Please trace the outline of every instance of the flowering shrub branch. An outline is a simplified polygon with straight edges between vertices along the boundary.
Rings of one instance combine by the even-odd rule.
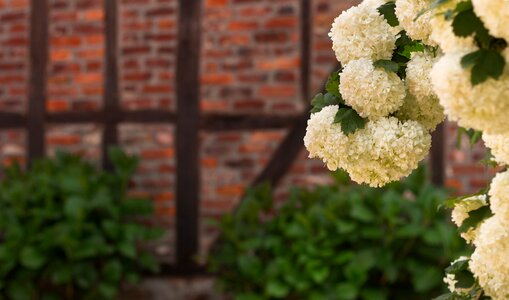
[[[313,109],[304,141],[311,157],[321,158],[330,170],[345,169],[354,181],[376,187],[380,187],[407,176],[428,153],[431,142],[431,133],[446,115],[462,127],[461,132],[467,133],[472,144],[482,138],[490,149],[486,162],[509,165],[509,124],[505,114],[509,109],[509,69],[506,62],[509,58],[509,27],[504,22],[509,19],[509,0],[395,0],[365,0],[360,4],[344,12],[334,20],[330,34],[335,54],[343,69],[332,74],[327,85],[327,93],[317,95],[313,101]],[[452,209],[452,219],[459,228],[460,235],[476,248],[471,257],[463,257],[454,262],[446,271],[445,281],[452,292],[437,299],[507,299],[509,295],[509,266],[500,263],[509,251],[509,171],[497,175],[489,187],[477,194],[449,201],[448,206]]]

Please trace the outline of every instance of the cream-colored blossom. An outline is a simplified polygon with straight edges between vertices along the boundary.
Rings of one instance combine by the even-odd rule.
[[[507,41],[509,41],[509,26],[507,26],[507,22],[509,19],[509,1],[505,0],[471,0],[474,7],[474,11],[476,15],[480,17],[486,27],[492,35],[496,37],[503,38]]]
[[[390,117],[368,122],[365,129],[359,131],[353,135],[353,143],[354,151],[348,156],[347,164],[344,168],[350,175],[353,180],[359,183],[366,183],[373,187],[379,187],[407,176],[418,167],[418,163],[424,159],[428,152],[431,144],[431,136],[423,126],[414,121],[401,122],[394,117]]]
[[[464,221],[469,217],[469,213],[482,207],[487,205],[486,195],[480,195],[464,199],[460,202],[456,204],[452,212],[452,221],[459,227],[461,227]],[[461,234],[462,238],[469,243],[470,243],[476,238],[478,227],[476,228],[472,228],[465,232]]]
[[[338,106],[329,106],[311,116],[304,141],[306,147],[310,153],[310,157],[316,157],[322,159],[330,170],[343,169],[348,172],[354,181],[367,184],[373,187],[380,187],[388,183],[409,175],[417,167],[419,162],[427,156],[431,143],[431,135],[418,123],[413,121],[401,122],[395,118],[381,118],[367,123],[365,128],[348,135],[343,134],[340,124],[333,124],[334,117],[338,110]]]
[[[431,31],[430,23],[433,12],[429,11],[419,16],[419,14],[429,8],[431,4],[431,0],[397,0],[395,11],[400,24],[406,32],[408,36],[414,40],[419,40],[428,45],[436,45],[436,43],[430,39]]]
[[[463,0],[452,0],[440,5],[439,7],[433,10],[429,23],[432,30],[431,32],[430,39],[440,46],[441,50],[446,53],[453,53],[457,51],[465,51],[469,52],[477,49],[473,37],[459,37],[454,34],[452,24],[452,20],[446,20],[444,14],[449,10],[454,9],[459,2]]]
[[[505,112],[509,111],[509,70],[508,66],[498,81],[490,78],[484,82],[475,86],[471,85],[471,70],[463,68],[460,63],[461,58],[465,55],[464,51],[452,54],[446,54],[435,64],[431,73],[431,77],[434,89],[446,113],[451,120],[456,121],[463,127],[476,129],[491,134],[499,134],[509,132],[509,124]]]
[[[408,93],[403,105],[396,114],[400,119],[417,121],[429,130],[433,131],[439,123],[441,123],[445,118],[443,107],[441,106],[437,97],[433,90],[430,75],[435,59],[429,52],[414,52],[410,60],[407,65],[407,74],[405,82],[408,90]]]
[[[345,151],[345,147],[349,142],[348,136],[344,135],[339,124],[333,124],[335,116],[338,110],[338,106],[327,106],[317,113],[312,114],[309,120],[304,141],[305,146],[309,152],[309,158],[319,158],[325,163],[330,170],[335,170],[342,165],[341,157],[338,157],[338,151]]]
[[[509,165],[509,134],[488,134],[483,134],[483,139],[487,147],[491,149],[491,152],[494,157],[495,161],[500,164]]]
[[[374,60],[385,59],[391,59],[397,38],[398,29],[390,26],[384,18],[378,13],[377,9],[367,4],[361,5],[353,7],[345,11],[338,17],[334,21],[329,36],[332,40],[334,51],[338,60],[344,65],[353,60],[364,58],[369,58]]]
[[[481,224],[477,237],[474,243],[476,248],[471,257],[470,268],[479,282],[486,294],[496,300],[501,300],[508,299],[509,295],[509,266],[506,262],[509,251],[509,223],[506,215],[499,215],[495,214]]]
[[[368,6],[372,8],[378,8],[382,5],[392,0],[364,0],[363,2],[362,0],[362,5],[364,5]]]
[[[498,173],[494,178],[491,183],[489,192],[490,198],[490,205],[491,209],[494,214],[502,215],[509,219],[509,171],[505,171],[507,172]]]
[[[370,119],[375,119],[386,116],[396,111],[403,103],[406,93],[405,86],[402,80],[394,72],[388,72],[381,68],[375,68],[371,59],[361,59],[352,61],[345,66],[341,74],[340,91],[346,104],[354,108],[362,117],[366,117]]]

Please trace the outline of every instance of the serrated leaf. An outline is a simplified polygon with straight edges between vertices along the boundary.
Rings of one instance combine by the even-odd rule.
[[[400,67],[400,65],[396,62],[394,62],[390,60],[378,60],[373,63],[374,68],[375,67],[378,68],[382,68],[386,71],[388,72],[392,72],[397,73]]]
[[[462,67],[464,68],[468,68],[476,64],[482,55],[482,51],[480,50],[476,50],[478,51],[472,52],[462,57],[461,62]]]
[[[415,42],[413,42],[403,47],[403,51],[399,53],[401,55],[409,59],[411,58],[411,54],[415,52],[423,52],[425,49],[424,45],[422,43],[413,41]]]
[[[20,258],[21,264],[25,267],[29,269],[37,269],[41,267],[45,264],[46,258],[40,251],[34,248],[30,247],[27,247],[22,250],[20,254]]]
[[[331,94],[340,99],[340,103],[345,101],[342,101],[342,97],[339,90],[340,80],[340,78],[339,71],[334,71],[329,77],[326,86],[326,91]]]
[[[334,105],[340,105],[341,103],[342,102],[338,98],[333,95],[329,93],[324,94],[320,93],[315,96],[311,102],[312,107],[311,112],[312,114],[321,111],[324,107]]]
[[[451,274],[456,274],[462,271],[467,270],[468,270],[469,264],[469,259],[465,259],[463,260],[459,260],[455,262],[450,266],[446,268],[446,273]]]
[[[456,36],[462,37],[466,37],[470,36],[483,28],[483,24],[478,17],[477,17],[472,9],[466,10],[457,14],[452,23],[453,31]]]
[[[469,217],[463,221],[463,222],[459,229],[460,232],[463,233],[467,231],[471,228],[475,228],[476,227],[482,222],[486,219],[494,215],[491,211],[489,206],[483,206],[478,209],[470,212],[469,213]]]
[[[477,60],[471,71],[471,82],[473,86],[482,83],[491,77],[496,80],[498,80],[502,74],[506,63],[504,57],[500,53],[495,50],[490,50],[482,49],[480,56]]]
[[[354,109],[350,108],[340,108],[335,116],[334,123],[340,123],[343,133],[347,135],[355,132],[356,130],[364,128],[367,121],[360,116]]]
[[[458,282],[454,285],[458,288],[467,289],[471,287],[475,284],[475,279],[473,275],[473,274],[468,271],[462,271],[455,274],[455,280]]]
[[[399,21],[396,15],[395,10],[396,5],[394,1],[390,1],[382,5],[377,9],[378,11],[386,20],[392,27],[395,27],[399,25]]]

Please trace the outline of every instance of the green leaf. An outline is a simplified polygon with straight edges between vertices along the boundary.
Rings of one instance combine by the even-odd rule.
[[[343,102],[342,97],[339,90],[340,80],[340,78],[339,71],[334,71],[336,72],[331,73],[326,84],[326,91],[339,99],[342,104]]]
[[[340,99],[329,93],[324,94],[320,93],[315,96],[311,102],[312,107],[311,113],[316,113],[320,111],[325,107],[333,105],[338,105],[342,104]]]
[[[20,257],[20,261],[23,266],[29,269],[38,269],[43,266],[46,260],[46,258],[38,249],[30,247],[25,247],[21,252]]]
[[[378,68],[382,68],[385,69],[386,72],[392,72],[397,73],[400,67],[401,66],[397,63],[390,60],[378,60],[373,63],[374,67]]]
[[[358,293],[358,289],[357,288],[354,284],[350,283],[341,283],[336,286],[336,291],[338,298],[338,299],[345,300],[349,300],[356,299]]]
[[[488,50],[482,49],[481,51],[482,53],[473,67],[471,71],[471,82],[473,86],[482,83],[491,77],[496,80],[498,80],[502,74],[506,63],[504,57],[500,53],[495,50]]]
[[[64,264],[62,265],[61,265],[53,271],[51,278],[52,282],[57,285],[69,283],[72,279],[72,269],[68,265]]]
[[[424,52],[425,48],[423,44],[419,42],[413,42],[409,44],[404,46],[402,51],[399,54],[409,59],[411,59],[411,54],[415,52]]]
[[[123,242],[117,246],[120,253],[126,257],[131,258],[135,258],[136,254],[136,248],[134,244],[127,242]]]
[[[391,1],[382,5],[377,9],[378,11],[386,20],[392,27],[395,27],[399,25],[399,21],[397,17],[395,12],[395,8],[396,6],[395,1]]]
[[[470,36],[479,30],[484,27],[482,21],[477,17],[472,9],[463,11],[457,14],[452,23],[453,31],[456,36],[462,37],[466,37]]]
[[[75,196],[71,197],[69,197],[65,203],[65,205],[64,210],[66,215],[71,218],[78,218],[83,215],[85,208],[86,203],[85,202],[83,198]]]
[[[347,135],[355,132],[356,130],[364,128],[367,121],[360,116],[354,109],[350,108],[340,108],[335,116],[334,123],[340,123],[343,133]]]
[[[99,293],[106,299],[114,299],[118,291],[118,289],[116,285],[113,285],[102,282],[99,286]]]
[[[111,283],[115,283],[119,282],[122,276],[122,266],[119,260],[111,260],[107,262],[103,268],[102,272],[104,276],[103,278],[108,282]]]
[[[328,267],[323,265],[322,266],[315,268],[311,270],[311,276],[314,281],[318,284],[320,284],[324,282],[327,278],[329,275],[330,271]]]
[[[457,280],[456,287],[464,289],[467,289],[471,287],[475,284],[475,279],[472,273],[468,271],[462,271],[455,274],[455,279]]]
[[[469,217],[463,221],[462,225],[460,226],[459,231],[463,233],[467,231],[471,228],[475,228],[476,227],[482,222],[493,215],[489,206],[483,206],[478,209],[470,212],[469,213]]]
[[[272,297],[282,299],[280,298],[284,298],[288,295],[289,291],[289,287],[286,285],[280,282],[281,281],[271,280],[273,281],[269,281],[265,289],[265,291],[266,295]]]
[[[451,274],[456,274],[469,269],[469,259],[462,259],[464,260],[459,260],[455,262],[450,266],[446,268],[446,273]]]

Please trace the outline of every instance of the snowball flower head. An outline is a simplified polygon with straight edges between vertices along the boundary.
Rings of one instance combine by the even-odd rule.
[[[368,4],[360,4],[359,6],[353,7],[344,12],[338,17],[334,21],[329,35],[332,40],[334,51],[338,60],[344,65],[353,60],[364,58],[369,58],[374,60],[385,59],[391,59],[397,38],[398,29],[390,26],[384,18],[379,13],[376,8]]]
[[[507,20],[509,20],[509,1],[505,0],[473,0],[472,3],[474,7],[474,11],[476,15],[480,17],[486,27],[492,35],[498,37],[503,38],[507,41],[509,41],[509,28],[507,25]]]
[[[438,44],[442,51],[446,53],[452,53],[458,51],[466,51],[470,52],[477,49],[475,45],[473,37],[459,37],[454,34],[452,26],[452,20],[446,20],[444,13],[450,10],[454,10],[454,9],[458,3],[463,2],[463,0],[452,0],[441,5],[432,12],[431,19],[429,20],[431,29],[432,29],[430,39],[437,44]]]
[[[505,171],[507,172],[498,173],[492,181],[489,192],[490,197],[490,206],[493,213],[497,215],[502,215],[509,219],[509,171]]]
[[[433,131],[439,123],[441,123],[445,118],[443,107],[440,104],[438,98],[434,92],[431,82],[430,74],[435,60],[433,56],[427,52],[414,52],[410,60],[407,65],[407,74],[405,82],[408,90],[408,93],[403,105],[397,113],[398,117],[405,120],[414,120],[419,122],[429,130]]]
[[[500,164],[509,165],[509,133],[507,134],[483,134],[483,139],[487,147],[490,148],[496,162]]]
[[[391,72],[387,72],[381,68],[375,68],[372,60],[364,58],[352,61],[346,65],[341,74],[340,91],[346,104],[354,108],[362,117],[366,117],[370,119],[375,119],[386,116],[395,111],[402,105],[406,94],[405,85],[395,73]]]
[[[340,155],[338,155],[338,151],[344,151],[349,141],[348,136],[344,135],[339,124],[333,124],[335,115],[338,111],[338,106],[327,106],[319,112],[312,114],[309,120],[304,141],[305,146],[309,152],[309,158],[319,158],[325,163],[330,170],[337,170],[342,160]]]
[[[434,66],[432,70],[431,75],[434,90],[440,99],[440,103],[451,120],[456,121],[463,127],[476,129],[491,134],[509,133],[509,123],[505,112],[509,111],[509,68],[506,68],[499,80],[490,79],[473,87],[470,80],[471,70],[462,68],[460,61],[465,53],[459,52],[457,53],[444,55]]]
[[[349,173],[352,179],[358,183],[365,183],[373,187],[380,187],[388,183],[409,175],[417,167],[419,162],[424,159],[429,150],[431,143],[431,137],[424,127],[415,121],[401,122],[395,118],[381,118],[367,123],[365,128],[348,135],[343,134],[340,124],[333,124],[334,117],[338,110],[338,106],[328,106],[317,113],[313,114],[308,122],[307,132],[304,140],[306,148],[310,152],[310,156],[322,159],[330,170],[343,169]]]
[[[476,248],[471,257],[470,268],[475,275],[486,294],[494,299],[506,299],[509,294],[509,264],[505,263],[509,249],[509,223],[506,215],[494,215],[488,219],[480,226],[478,236],[474,243]]]
[[[419,17],[419,14],[424,11],[431,5],[431,1],[427,0],[397,0],[396,5],[395,12],[400,24],[406,32],[408,36],[414,40],[419,40],[428,45],[436,45],[436,43],[430,39],[431,31],[430,23],[433,11],[429,11]]]
[[[460,202],[456,204],[452,212],[452,221],[459,227],[461,227],[464,221],[469,217],[469,213],[482,207],[487,205],[486,195],[480,195],[464,199]],[[461,236],[466,242],[470,243],[475,239],[478,229],[479,228],[472,228],[467,231],[461,234]]]
[[[418,167],[418,163],[427,156],[431,143],[431,137],[424,127],[414,121],[400,122],[397,118],[391,117],[368,122],[365,129],[359,130],[351,137],[352,141],[349,147],[349,152],[342,155],[347,155],[346,163],[343,167],[350,175],[353,180],[358,183],[365,183],[373,187],[379,187],[407,176]]]

